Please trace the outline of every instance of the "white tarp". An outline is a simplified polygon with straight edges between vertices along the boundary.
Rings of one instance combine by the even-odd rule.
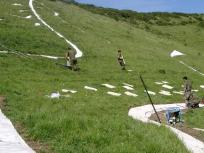
[[[134,86],[130,84],[126,83],[123,83],[123,85],[128,86],[133,88]]]
[[[23,6],[23,5],[19,3],[15,3],[11,5],[18,6]]]
[[[122,87],[128,90],[133,90],[135,89],[129,86],[124,86]]]
[[[162,82],[155,82],[155,84],[160,85],[165,84]]]
[[[156,95],[156,93],[152,91],[148,91],[149,94],[152,95]],[[146,92],[145,89],[144,92]]]
[[[35,23],[35,26],[40,26],[40,23]]]
[[[166,96],[171,96],[172,95],[169,91],[161,90],[159,93]]]
[[[66,93],[70,92],[68,93],[74,93],[72,94],[77,93],[77,91],[68,89],[62,89],[62,92]]]
[[[92,87],[86,86],[83,87],[88,90],[97,91],[97,89]]]
[[[200,88],[204,88],[204,85],[200,85]]]
[[[112,92],[109,91],[109,92],[106,93],[113,96],[121,96],[121,94],[120,93]]]
[[[105,83],[107,84],[103,84],[101,85],[111,89],[116,88],[116,87],[112,85]]]
[[[54,12],[54,16],[59,16],[59,13],[58,12]]]
[[[168,89],[172,89],[175,88],[169,85],[164,84],[164,85],[161,86],[164,88]]]
[[[126,91],[125,94],[129,96],[135,97],[139,96],[138,95],[128,91]]]
[[[185,54],[182,53],[176,50],[175,50],[171,52],[170,56],[173,57],[185,55]]]
[[[25,142],[20,136],[15,129],[10,121],[0,110],[0,153],[35,153]]]
[[[181,95],[185,94],[184,93],[183,91],[173,91],[173,93]]]

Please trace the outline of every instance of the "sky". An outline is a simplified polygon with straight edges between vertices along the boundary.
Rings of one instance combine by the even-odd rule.
[[[204,13],[204,0],[76,0],[77,2],[89,4],[93,4],[97,6],[107,7],[109,8],[124,9],[133,10],[139,12],[173,12],[192,13]]]

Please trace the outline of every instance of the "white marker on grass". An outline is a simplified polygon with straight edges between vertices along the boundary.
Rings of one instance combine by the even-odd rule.
[[[204,89],[204,85],[199,85],[201,86],[199,87]]]
[[[97,89],[92,87],[86,86],[83,87],[88,90],[97,91]]]
[[[55,12],[54,11],[54,16],[59,16],[59,13]]]
[[[36,28],[38,26],[40,26],[40,23],[35,23]]]
[[[22,4],[18,3],[15,3],[11,5],[15,6],[24,6]]]
[[[138,95],[128,91],[124,93],[129,96],[137,97]]]
[[[159,93],[166,96],[171,96],[172,95],[169,91],[161,90]]]
[[[129,86],[124,86],[122,87],[128,90],[133,90],[135,89]]]
[[[30,16],[26,16],[25,19],[31,19],[32,17],[32,15],[28,15]]]
[[[70,92],[68,93],[73,93],[73,94],[78,92],[74,90],[62,89],[62,92],[66,93]]]
[[[185,55],[186,54],[184,54],[179,51],[175,50],[170,53],[170,57],[173,57]]]
[[[160,85],[165,84],[162,82],[155,82],[155,84]]]
[[[112,92],[109,91],[109,92],[106,93],[113,96],[121,96],[121,94],[120,93]]]
[[[116,87],[112,85],[105,83],[107,84],[102,84],[102,86],[104,86],[111,89],[117,88]]]
[[[133,88],[134,86],[130,84],[126,83],[123,83],[123,85],[128,86]]]
[[[147,91],[150,95],[156,95],[156,93],[152,91]],[[144,90],[145,94],[146,92],[146,90]]]
[[[170,82],[166,81],[162,81],[163,84],[168,84]]]
[[[183,91],[173,91],[173,93],[181,95],[185,94],[184,93]]]
[[[161,86],[164,88],[168,89],[172,89],[175,88],[169,85],[164,84],[164,85]]]

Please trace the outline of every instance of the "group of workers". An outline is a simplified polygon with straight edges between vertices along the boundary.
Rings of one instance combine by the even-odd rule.
[[[79,70],[79,69],[77,65],[76,51],[70,47],[68,47],[68,51],[65,55],[66,63],[66,67],[67,67],[72,70],[75,71]],[[124,58],[122,54],[122,51],[120,50],[118,50],[118,57],[117,55],[118,62],[121,67],[122,70],[126,70],[125,66],[125,62]]]
[[[184,84],[184,98],[186,105],[188,108],[192,108],[197,107],[199,103],[194,101],[194,97],[192,91],[192,84],[190,80],[185,76],[184,78],[183,76]],[[70,69],[74,71],[78,71],[79,69],[77,65],[76,51],[70,47],[68,47],[68,51],[65,56],[66,62],[67,60],[66,66]],[[122,70],[126,70],[126,64],[121,50],[118,50],[117,59],[120,66]]]

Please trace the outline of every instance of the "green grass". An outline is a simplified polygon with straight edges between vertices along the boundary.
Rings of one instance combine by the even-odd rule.
[[[186,113],[188,114],[185,114],[184,118],[187,124],[192,128],[199,128],[204,129],[204,123],[203,119],[204,109],[202,108],[198,108],[200,109],[191,110]]]
[[[148,104],[148,100],[143,91],[144,90],[139,78],[138,73],[142,74],[150,90],[158,92],[161,88],[153,82],[157,81],[166,80],[178,90],[182,90],[181,86],[182,82],[182,76],[187,75],[193,79],[193,87],[198,88],[203,82],[203,77],[179,64],[178,59],[182,60],[197,67],[202,71],[202,57],[196,55],[201,49],[203,44],[194,40],[196,44],[186,45],[182,42],[185,38],[190,44],[190,38],[195,38],[200,40],[204,34],[204,29],[200,28],[200,36],[193,32],[194,27],[199,28],[197,25],[193,25],[170,27],[150,27],[160,31],[160,33],[165,31],[170,34],[177,30],[185,29],[190,32],[189,35],[181,36],[180,37],[175,34],[176,39],[137,28],[127,23],[115,20],[86,11],[74,5],[68,5],[58,1],[54,2],[45,0],[41,0],[47,7],[40,5],[39,0],[33,4],[38,7],[37,11],[45,21],[76,44],[84,52],[84,56],[79,60],[80,72],[72,72],[55,65],[55,61],[39,58],[25,58],[11,54],[7,55],[0,55],[0,78],[1,82],[0,93],[7,97],[7,108],[6,115],[14,122],[20,122],[26,129],[30,137],[35,140],[43,142],[49,145],[54,152],[59,153],[81,153],[85,152],[92,153],[132,153],[130,152],[139,153],[186,153],[188,152],[184,146],[171,131],[165,128],[139,122],[128,117],[128,110],[130,106],[138,106]],[[9,14],[14,14],[21,15],[18,11],[20,8],[10,5],[16,1],[12,0],[9,1],[3,0],[0,3],[1,17],[6,19],[0,22],[0,42],[10,48],[24,52],[62,56],[66,53],[67,44],[44,26],[36,27],[33,24],[38,20],[33,16],[32,20],[27,20],[14,17]],[[126,92],[121,86],[123,82],[134,84],[136,88],[136,92],[139,96],[135,98],[129,97],[124,95],[119,98],[110,96],[105,93],[109,90],[101,86],[102,83],[109,83],[118,87],[113,91],[120,92]],[[74,94],[69,98],[61,98],[58,100],[51,100],[45,96],[54,91],[59,91],[63,88],[77,89],[78,93]],[[121,71],[116,59],[117,49],[122,48],[129,69],[135,70],[131,73]],[[178,95],[171,97],[166,97],[158,94],[152,98],[155,103],[170,103],[178,101],[182,101],[182,97]],[[181,57],[177,59],[171,59],[168,54],[175,49],[185,51],[189,56]],[[92,92],[82,89],[85,85],[93,86],[100,90],[97,92]],[[53,16],[53,11],[59,12],[61,17],[67,23],[62,23],[61,19]],[[23,4],[23,9],[28,9],[28,1],[18,1]],[[32,14],[29,10],[24,16]],[[197,96],[203,95],[201,89]],[[165,70],[165,74],[160,73],[161,70]],[[63,59],[56,62],[64,63]]]

